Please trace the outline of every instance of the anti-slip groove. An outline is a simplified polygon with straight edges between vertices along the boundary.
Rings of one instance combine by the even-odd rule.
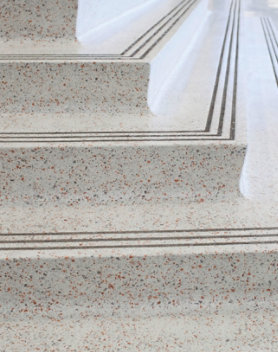
[[[267,22],[269,27],[272,34],[272,36],[276,45],[276,49],[278,50],[278,40],[275,33],[273,26],[269,18],[265,18],[266,22]]]
[[[233,141],[235,138],[236,116],[237,100],[238,77],[239,56],[239,40],[240,26],[241,8],[241,4],[240,0],[238,2],[238,13],[237,22],[236,26],[237,26],[236,32],[237,30],[236,37],[235,61],[234,76],[233,92],[232,105],[231,119],[230,132],[230,137]]]
[[[234,235],[230,236],[226,235],[222,235],[202,236],[187,236],[159,237],[154,237],[120,238],[72,238],[38,239],[32,239],[16,240],[14,239],[0,240],[0,244],[16,244],[39,243],[70,243],[99,242],[123,242],[146,241],[150,242],[155,241],[174,241],[209,240],[207,239],[214,240],[225,239],[232,240],[235,238],[252,238],[250,239],[259,238],[269,238],[278,237],[278,233],[273,234],[265,234],[257,235],[259,234],[249,235]],[[16,237],[13,235],[9,235],[8,237]],[[36,237],[36,235],[32,235],[29,237]]]
[[[278,86],[278,62],[277,45],[275,48],[275,44],[274,42],[276,39],[276,44],[277,42],[276,38],[272,27],[271,27],[272,31],[269,29],[271,25],[269,21],[267,21],[263,16],[261,19],[261,23],[268,51],[273,71],[277,86]]]
[[[232,15],[233,1],[231,1],[230,9],[229,12],[228,19],[225,31],[224,38],[221,50],[219,62],[216,75],[215,83],[214,85],[212,97],[209,110],[205,131],[208,132],[210,131],[212,122],[217,95],[222,67],[226,45],[231,18]]]
[[[186,229],[152,230],[138,230],[116,231],[102,231],[92,232],[88,231],[68,232],[54,232],[32,233],[25,232],[19,233],[0,233],[0,236],[33,236],[33,235],[37,236],[70,235],[109,235],[114,234],[112,235],[119,234],[149,234],[160,233],[158,234],[167,233],[187,233],[194,232],[198,233],[198,232],[202,233],[209,232],[228,232],[251,231],[278,231],[278,227],[236,227],[232,228],[228,227],[210,228],[196,228]]]
[[[125,55],[140,41],[145,37],[155,28],[168,17],[177,9],[183,5],[188,3],[188,1],[184,0],[177,5],[169,12],[164,16],[157,22],[153,25],[145,32],[131,44],[121,53],[121,55]],[[164,24],[162,28],[165,28],[163,27],[167,24]],[[184,6],[181,7],[184,8]]]
[[[0,247],[0,251],[19,251],[34,250],[38,251],[45,250],[49,251],[50,250],[67,250],[72,249],[70,250],[106,249],[126,249],[131,248],[129,249],[144,248],[164,248],[187,247],[209,247],[222,246],[255,245],[269,245],[278,244],[278,240],[276,241],[256,241],[234,242],[224,242],[202,243],[195,243],[185,244],[187,243],[179,244],[155,244],[143,245],[145,244],[139,245],[129,245],[95,246],[59,246],[51,247],[53,246],[45,247]]]
[[[196,2],[197,4],[197,0],[193,0],[185,9],[165,31],[159,37],[153,44],[140,55],[140,59],[144,59],[161,41],[178,23],[190,9]],[[133,52],[132,51],[131,57],[133,57],[139,53],[152,39],[156,37],[165,26],[161,26],[157,31]],[[168,24],[172,19],[171,17],[167,22],[166,24]],[[172,17],[175,18],[176,16]]]
[[[227,228],[170,230],[131,231],[99,232],[80,232],[20,233],[1,233],[0,250],[48,250],[101,249],[140,248],[194,247],[220,246],[237,245],[261,245],[278,244],[278,227],[246,227],[228,228]],[[73,238],[66,236],[75,236]],[[136,235],[133,237],[128,235]],[[160,236],[163,234],[167,236]],[[119,237],[121,235],[125,236]]]
[[[18,139],[18,137],[24,139],[28,139],[33,137],[31,136],[38,136],[42,135],[46,139],[56,139],[61,137],[65,139],[72,138],[95,138],[120,138],[124,137],[129,138],[133,138],[137,137],[141,138],[154,137],[175,137],[175,138],[187,136],[189,137],[201,136],[206,136],[205,134],[195,134],[195,132],[190,131],[192,134],[186,133],[187,131],[180,132],[182,133],[176,132],[168,131],[164,133],[160,132],[155,133],[155,132],[148,133],[147,131],[137,131],[133,133],[124,132],[119,134],[112,132],[105,133],[101,132],[66,132],[52,132],[47,132],[33,133],[25,132],[20,133],[20,132],[15,133],[11,132],[5,133],[0,133],[0,138]],[[207,136],[218,136],[216,134],[211,134]],[[95,133],[98,136],[94,136]]]
[[[273,51],[274,56],[277,63],[278,65],[278,49],[277,42],[276,38],[275,33],[272,26],[270,20],[266,18],[264,18],[265,27],[268,34],[268,38],[269,38]]]
[[[169,142],[174,141],[179,142],[179,141],[183,142],[198,141],[232,141],[232,139],[230,138],[190,138],[192,139],[186,138],[178,138],[180,139],[175,138],[171,139],[167,138],[162,138],[158,139],[156,138],[152,138],[144,139],[140,138],[134,139],[136,138],[131,138],[129,139],[99,139],[95,140],[89,139],[75,139],[67,140],[63,139],[52,141],[54,140],[43,140],[39,139],[25,140],[0,140],[0,143],[55,143],[74,143],[72,142],[81,143],[89,143],[98,142],[102,143],[106,142],[108,143],[113,142]]]
[[[227,96],[229,80],[230,76],[231,64],[232,49],[233,49],[234,34],[236,21],[236,16],[238,1],[234,1],[234,5],[233,18],[232,27],[230,37],[227,65],[225,75],[225,79],[223,92],[221,105],[221,109],[219,122],[218,129],[218,135],[222,135],[224,119],[226,110],[227,100]],[[238,8],[238,17],[239,15],[239,6]]]

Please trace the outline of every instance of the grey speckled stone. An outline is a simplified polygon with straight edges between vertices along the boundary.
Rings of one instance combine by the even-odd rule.
[[[0,4],[0,38],[7,40],[17,38],[39,39],[44,38],[54,39],[61,38],[75,38],[75,32],[78,0],[51,0],[46,2],[40,1],[29,1],[15,0],[17,1],[2,0]]]
[[[114,202],[121,204],[135,204],[147,200],[156,200],[179,199],[185,202],[194,201],[202,202],[205,200],[235,198],[239,193],[239,179],[245,154],[245,145],[232,146],[223,142],[217,144],[207,143],[200,146],[184,142],[159,142],[155,144],[148,142],[135,143],[124,145],[118,142],[117,144],[105,143],[93,145],[80,144],[73,147],[65,144],[54,147],[50,146],[2,148],[0,152],[1,159],[6,161],[2,164],[1,175],[1,198],[2,204],[18,204],[41,205],[49,203],[71,205],[85,203],[92,205],[108,204]]]
[[[178,351],[188,347],[188,351],[215,351],[233,351],[235,347],[243,351],[270,351],[277,342],[276,326],[277,320],[277,246],[268,249],[258,245],[255,251],[248,253],[248,246],[240,246],[239,250],[224,251],[220,248],[209,254],[196,253],[186,253],[181,248],[178,252],[152,253],[151,249],[144,251],[144,255],[131,254],[102,257],[101,252],[82,257],[68,255],[64,257],[8,259],[1,260],[1,273],[5,278],[1,283],[1,300],[2,309],[0,329],[2,336],[1,347],[8,351],[31,351],[37,348],[41,350],[70,351],[88,350],[93,351],[141,350],[154,351],[167,347],[166,351]]]
[[[85,62],[73,60],[69,61],[62,60],[58,62],[47,62],[39,61],[21,62],[15,61],[0,63],[1,71],[1,95],[0,99],[1,113],[9,112],[14,113],[22,112],[26,113],[37,112],[65,113],[70,112],[104,113],[109,116],[120,113],[136,113],[141,114],[147,111],[147,97],[149,65],[147,63],[115,62],[111,61],[107,62],[95,61]]]

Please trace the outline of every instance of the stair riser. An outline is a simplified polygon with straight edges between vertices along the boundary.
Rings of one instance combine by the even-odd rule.
[[[34,39],[47,38],[51,39],[64,38],[74,38],[76,22],[78,1],[76,0],[48,0],[47,2],[41,1],[25,1],[17,0],[13,1],[5,0],[0,3],[0,38],[5,40],[18,39],[16,38]]]
[[[152,255],[150,250],[144,249],[146,255],[107,256],[102,257],[102,252],[95,251],[92,256],[82,257],[38,258],[27,258],[0,261],[1,275],[6,278],[0,282],[1,291],[0,298],[2,317],[9,319],[23,318],[27,319],[34,314],[38,317],[45,316],[56,319],[82,317],[95,315],[104,317],[113,315],[120,316],[152,316],[162,314],[198,314],[200,309],[212,312],[218,311],[232,304],[237,305],[239,310],[260,303],[271,305],[272,300],[277,296],[278,282],[276,269],[278,264],[276,251],[243,253],[239,252],[221,253],[221,249],[213,254],[183,254],[170,254]]]
[[[201,145],[172,143],[168,145],[147,145],[139,147],[131,144],[122,145],[92,146],[67,146],[27,148],[3,148],[0,153],[2,161],[1,180],[1,200],[7,204],[23,203],[31,205],[41,205],[46,203],[74,205],[84,202],[91,205],[108,204],[114,202],[131,204],[147,200],[153,200],[180,199],[186,202],[231,198],[239,195],[239,180],[245,153],[245,147],[240,145],[236,146],[221,144],[215,145],[205,144]]]
[[[0,63],[1,76],[1,87],[0,104],[2,113],[50,113],[85,112],[100,113],[105,116],[112,115],[116,113],[127,113],[140,114],[148,111],[147,98],[149,71],[149,65],[142,62],[133,63],[123,62],[75,61],[61,62],[57,61],[51,62],[38,62],[34,61],[24,62],[13,61],[5,62]]]

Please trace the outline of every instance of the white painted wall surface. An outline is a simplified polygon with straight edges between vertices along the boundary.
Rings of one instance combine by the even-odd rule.
[[[88,34],[91,30],[94,30],[122,16],[127,12],[134,10],[138,11],[143,6],[149,3],[153,2],[153,0],[119,0],[111,2],[110,0],[79,0],[78,7],[77,28],[76,32],[77,36],[80,40]]]

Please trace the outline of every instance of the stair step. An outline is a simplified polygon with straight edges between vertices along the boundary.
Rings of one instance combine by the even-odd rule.
[[[153,24],[145,23],[146,27],[138,26],[141,30],[135,40],[127,39],[125,50],[121,47],[122,41],[117,40],[113,41],[118,44],[111,47],[112,53],[102,45],[99,49],[96,44],[82,45],[73,41],[56,40],[52,43],[44,40],[38,41],[24,41],[12,40],[1,43],[2,54],[0,56],[2,89],[0,102],[2,113],[60,113],[67,112],[71,113],[82,112],[102,113],[103,116],[110,116],[119,113],[133,113],[142,114],[150,111],[147,103],[150,77],[150,66],[156,66],[160,64],[152,62],[162,49],[180,30],[186,33],[184,48],[199,24],[192,20],[189,27],[187,21],[191,16],[208,15],[207,0],[184,0],[180,2],[171,0],[171,7],[168,5],[157,21]],[[180,52],[180,48],[176,48],[174,56],[177,62]],[[165,70],[160,70],[159,75],[165,76]],[[141,15],[140,23],[145,18]],[[186,28],[182,28],[186,22]]]
[[[246,235],[249,242],[251,237],[256,241],[262,239],[260,235],[256,238],[254,227],[260,230],[266,228],[271,230],[265,234],[266,241],[271,241],[277,224],[277,219],[275,207],[276,203],[271,202],[266,206],[264,201],[250,201],[241,197],[231,200],[193,202],[188,204],[183,201],[149,201],[132,205],[126,205],[112,204],[92,207],[91,205],[56,206],[52,204],[42,207],[16,205],[1,207],[1,248],[11,250],[15,247],[28,248],[33,246],[34,250],[42,245],[45,250],[53,248],[51,246],[63,246],[63,241],[71,249],[83,248],[83,245],[91,245],[92,249],[96,246],[101,245],[104,251],[106,244],[108,249],[111,244],[108,239],[115,244],[123,242],[130,245],[140,245],[141,241],[144,245],[157,244],[159,248],[162,243],[188,247],[195,243],[212,245],[214,240],[230,243],[246,242]]]
[[[272,330],[276,320],[277,292],[276,268],[278,246],[276,204],[268,205],[241,200],[233,203],[217,203],[187,207],[183,204],[177,205],[169,213],[169,204],[146,206],[142,209],[114,207],[114,224],[111,223],[112,208],[103,209],[99,212],[101,224],[97,224],[96,208],[87,209],[88,213],[75,209],[65,222],[60,207],[53,218],[46,210],[41,209],[47,225],[35,230],[33,214],[29,217],[21,213],[17,219],[9,213],[9,219],[1,233],[1,272],[6,278],[0,282],[2,310],[0,328],[3,336],[1,347],[14,351],[37,347],[39,343],[48,348],[51,335],[51,347],[60,352],[69,348],[85,350],[88,344],[96,351],[114,348],[115,342],[131,351],[138,347],[152,351],[162,344],[169,343],[169,350],[177,351],[186,345],[192,351],[197,348],[196,335],[198,339],[205,336],[207,329],[202,329],[208,324],[209,332],[213,330],[218,339],[208,336],[207,344],[218,347],[220,351],[231,351],[237,344],[245,351],[250,351],[250,340],[255,333],[257,346],[264,350],[275,337]],[[153,340],[145,332],[154,323],[152,331],[160,340]],[[89,232],[98,226],[108,231]],[[130,333],[128,347],[126,337],[121,331]],[[66,234],[66,229],[74,226],[76,230]],[[231,326],[224,334],[223,325]],[[243,324],[249,324],[242,335]],[[57,229],[54,233],[49,232],[50,227]],[[37,218],[37,223],[42,224],[42,219]],[[79,230],[87,226],[87,232]],[[265,333],[261,335],[261,324]],[[13,341],[11,350],[8,344]]]
[[[218,21],[213,17],[206,25],[198,43],[196,52],[185,63],[194,66],[185,82],[174,79],[175,84],[181,84],[184,89],[176,89],[170,82],[160,95],[161,102],[154,101],[156,108],[160,109],[167,97],[167,104],[172,106],[166,114],[150,114],[136,115],[136,108],[133,114],[115,114],[112,118],[106,119],[100,114],[49,114],[3,114],[2,118],[4,129],[0,134],[2,159],[7,161],[2,172],[4,182],[2,188],[2,198],[4,202],[41,205],[53,202],[60,204],[75,204],[84,202],[96,205],[118,202],[122,204],[131,204],[147,200],[181,199],[186,202],[233,198],[239,195],[239,181],[246,150],[244,104],[237,86],[245,77],[239,74],[240,66],[238,41],[240,14],[239,2],[232,1],[225,20],[219,20],[223,15],[222,11],[216,14]],[[187,73],[183,64],[174,76],[183,72]],[[98,105],[98,109],[105,109],[105,104]],[[115,99],[108,90],[109,99]],[[129,108],[134,109],[134,101]],[[219,35],[219,26],[223,31]]]
[[[64,40],[69,40],[74,41],[76,37],[84,39],[85,38],[96,41],[94,34],[96,31],[99,37],[104,32],[109,32],[113,34],[117,30],[132,21],[136,23],[136,28],[131,24],[131,30],[135,36],[144,24],[149,24],[151,15],[153,20],[157,20],[167,15],[168,11],[172,10],[172,15],[178,10],[184,9],[185,1],[171,0],[132,0],[128,1],[122,0],[117,1],[116,6],[112,3],[106,1],[100,2],[97,0],[93,0],[88,3],[86,0],[59,0],[55,1],[51,0],[42,4],[35,4],[31,1],[24,3],[18,0],[10,2],[4,0],[0,6],[0,40],[7,42],[17,41],[22,44],[24,42],[48,41],[49,42]]]
[[[204,142],[200,145],[190,142],[172,142],[144,142],[125,145],[121,142],[113,143],[77,143],[73,146],[61,142],[58,146],[50,143],[42,146],[37,144],[14,146],[5,145],[0,151],[3,162],[1,171],[2,181],[1,194],[2,204],[23,204],[36,206],[51,203],[72,205],[86,202],[94,206],[112,202],[120,204],[134,204],[149,200],[180,199],[186,202],[193,201],[204,201],[204,199],[222,199],[233,198],[239,194],[239,179],[245,152],[245,146],[240,144],[216,143]]]

